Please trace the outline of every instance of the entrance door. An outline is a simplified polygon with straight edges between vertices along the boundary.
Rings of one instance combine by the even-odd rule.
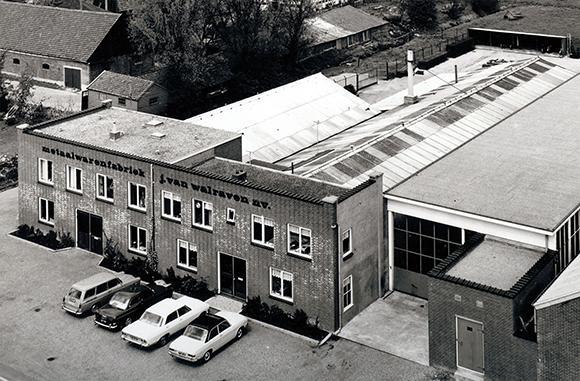
[[[242,299],[246,300],[246,261],[242,259],[225,254],[219,252],[220,278],[220,293],[227,294]]]
[[[65,66],[64,71],[65,87],[69,88],[80,89],[81,89],[81,69],[67,68]]]
[[[457,317],[457,322],[456,327],[457,331],[456,335],[457,347],[457,366],[477,372],[482,373],[484,372],[484,357],[483,324],[479,322],[472,321],[464,318]]]
[[[79,248],[87,250],[97,254],[102,255],[102,219],[100,216],[77,210],[77,245]]]

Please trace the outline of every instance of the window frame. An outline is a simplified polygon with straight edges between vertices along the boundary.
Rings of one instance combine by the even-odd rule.
[[[275,244],[275,223],[273,218],[266,217],[261,215],[252,214],[251,219],[251,242],[255,244],[269,248],[274,248]],[[266,227],[265,223],[266,219],[270,220],[272,223],[272,243],[267,243],[265,239],[265,227]],[[253,237],[255,236],[254,220],[256,217],[260,219],[262,240],[257,240]]]
[[[294,303],[293,297],[295,296],[294,289],[294,282],[293,273],[276,268],[270,266],[269,275],[269,295],[274,298],[282,300],[290,303]],[[284,290],[284,275],[286,274],[290,275],[291,287],[291,297],[283,296]],[[273,289],[273,277],[274,271],[280,272],[280,293],[275,293]]]
[[[18,58],[13,58],[12,61],[12,63],[16,65],[20,65],[21,63],[20,59]]]
[[[235,224],[236,220],[236,210],[233,208],[227,208],[226,213],[226,222],[233,224]],[[231,219],[230,217],[230,213],[232,213]]]
[[[42,63],[42,69],[45,70],[50,70],[50,64],[46,63]]]
[[[39,182],[46,185],[54,186],[54,161],[39,157],[38,160],[38,182]],[[46,176],[50,175],[51,180],[43,178],[44,172],[42,169],[42,162],[46,163]],[[50,170],[49,172],[49,168],[50,166]]]
[[[353,279],[352,274],[343,279],[342,286],[343,308],[343,312],[347,311],[354,306],[354,300],[353,283]],[[345,299],[347,295],[348,295],[350,299],[350,303],[347,305],[345,305]],[[345,292],[345,284],[349,285],[349,290]]]
[[[353,240],[352,227],[341,232],[341,247],[342,255],[343,259],[353,254]],[[344,239],[345,241],[344,234],[348,233],[349,244],[349,248],[345,253],[344,248]]]
[[[66,169],[66,190],[67,190],[71,192],[79,194],[83,194],[83,171],[81,168],[72,166],[67,164]],[[74,180],[75,185],[76,185],[79,174],[80,174],[80,189],[76,188],[72,188],[71,185],[72,180]],[[71,179],[71,171],[74,171],[74,179]]]
[[[96,198],[100,200],[109,202],[113,203],[114,201],[114,179],[111,177],[100,173],[96,173],[95,178],[96,182],[95,183],[95,190]],[[104,179],[104,189],[105,195],[103,196],[102,197],[99,193],[99,177],[103,177]],[[112,184],[113,190],[113,197],[108,197],[107,193],[108,189],[107,180],[110,179]]]
[[[121,97],[117,97],[117,105],[123,106],[127,106],[126,105],[127,98]]]
[[[50,226],[54,226],[55,224],[55,217],[54,202],[45,198],[41,197],[39,197],[38,206],[38,220],[39,222]],[[42,217],[43,204],[43,200],[45,203],[46,209],[45,213],[47,217],[48,218],[44,219]],[[50,209],[49,207],[49,203],[52,203],[52,222],[50,219],[49,213]]]
[[[213,203],[205,201],[200,199],[192,198],[191,207],[192,205],[192,215],[191,220],[192,226],[200,228],[206,230],[213,231],[214,213]],[[195,208],[196,210],[195,203],[200,201],[202,212],[202,222],[198,223],[195,221],[196,217]],[[206,206],[209,205],[211,209],[209,209],[211,213],[210,218],[211,222],[208,226],[205,221],[206,217],[205,216]]]
[[[128,251],[138,254],[143,255],[147,255],[147,237],[148,233],[147,229],[132,224],[128,224]],[[144,231],[145,233],[145,250],[141,250],[137,248],[134,248],[130,245],[132,245],[131,234],[131,227],[135,227],[137,230],[137,246],[139,243],[140,239],[140,231]]]
[[[155,105],[159,103],[159,97],[157,96],[153,96],[155,97],[150,97],[148,102],[149,106],[151,106]]]
[[[182,201],[181,196],[172,192],[161,190],[161,214],[163,218],[169,219],[177,222],[181,222],[183,209],[182,206]],[[170,197],[166,197],[170,200],[170,214],[167,214],[165,208],[165,203],[166,195]],[[179,202],[180,206],[180,213],[178,217],[174,215],[175,211],[175,202]]]
[[[146,212],[147,210],[147,187],[144,185],[130,181],[128,181],[128,187],[127,202],[128,208],[139,211]],[[131,204],[131,185],[135,185],[137,189],[136,194],[137,200],[137,205],[133,204]],[[144,201],[143,203],[144,207],[141,207],[138,205],[139,201],[139,187],[141,187],[145,189]]]
[[[287,226],[287,252],[290,254],[310,259],[312,259],[312,230],[308,228],[304,228],[298,225],[288,223]],[[291,241],[290,239],[291,227],[298,228],[298,248],[293,251],[290,247]],[[309,254],[305,254],[301,251],[303,250],[302,243],[303,231],[308,231],[309,242],[310,252]]]
[[[196,255],[196,262],[200,261],[199,260],[199,253],[197,245],[185,240],[177,239],[176,252],[176,259],[177,267],[197,272],[198,270],[198,263],[194,266],[190,266],[190,258],[189,256],[191,248],[194,247]],[[187,249],[187,264],[182,264],[179,257],[180,255],[181,243],[185,243],[187,246],[186,251]]]

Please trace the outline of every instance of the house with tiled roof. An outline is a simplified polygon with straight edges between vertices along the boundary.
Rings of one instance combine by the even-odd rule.
[[[0,1],[0,29],[2,33],[0,40],[0,49],[7,52],[3,71],[9,76],[16,77],[26,72],[32,74],[37,83],[53,87],[83,89],[106,68],[120,72],[131,72],[134,68],[130,55],[130,50],[125,28],[127,23],[122,15],[105,12],[84,11]]]
[[[88,100],[87,104],[88,108],[99,106],[103,100],[110,99],[115,106],[132,110],[156,114],[161,114],[165,113],[168,102],[168,90],[154,81],[148,79],[117,73],[111,71],[105,70],[88,85],[86,93]]]

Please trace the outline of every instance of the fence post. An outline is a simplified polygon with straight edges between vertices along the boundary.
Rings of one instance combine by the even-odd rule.
[[[388,81],[389,77],[389,64],[387,59],[386,64],[386,78]]]
[[[398,61],[396,58],[395,63],[395,71],[394,73],[396,78],[398,71]]]

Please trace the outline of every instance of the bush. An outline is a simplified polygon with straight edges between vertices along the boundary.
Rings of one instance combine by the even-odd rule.
[[[498,11],[499,7],[498,0],[471,0],[472,8],[474,12],[481,16],[492,13]]]
[[[455,20],[459,19],[461,16],[464,10],[464,5],[462,1],[463,0],[453,0],[449,6],[445,9],[446,14],[448,15],[450,19]]]
[[[408,16],[413,26],[420,28],[434,28],[437,24],[437,17],[436,0],[406,0],[404,4]]]
[[[180,276],[176,276],[174,270],[171,266],[167,271],[167,275],[162,279],[166,282],[172,284],[173,288],[175,291],[184,295],[199,299],[204,301],[215,295],[215,292],[209,289],[207,282],[203,279],[198,280],[188,275],[182,277]]]
[[[70,233],[57,233],[51,230],[45,234],[40,230],[26,224],[18,226],[17,231],[13,234],[16,236],[41,245],[54,250],[75,246],[75,242]]]

